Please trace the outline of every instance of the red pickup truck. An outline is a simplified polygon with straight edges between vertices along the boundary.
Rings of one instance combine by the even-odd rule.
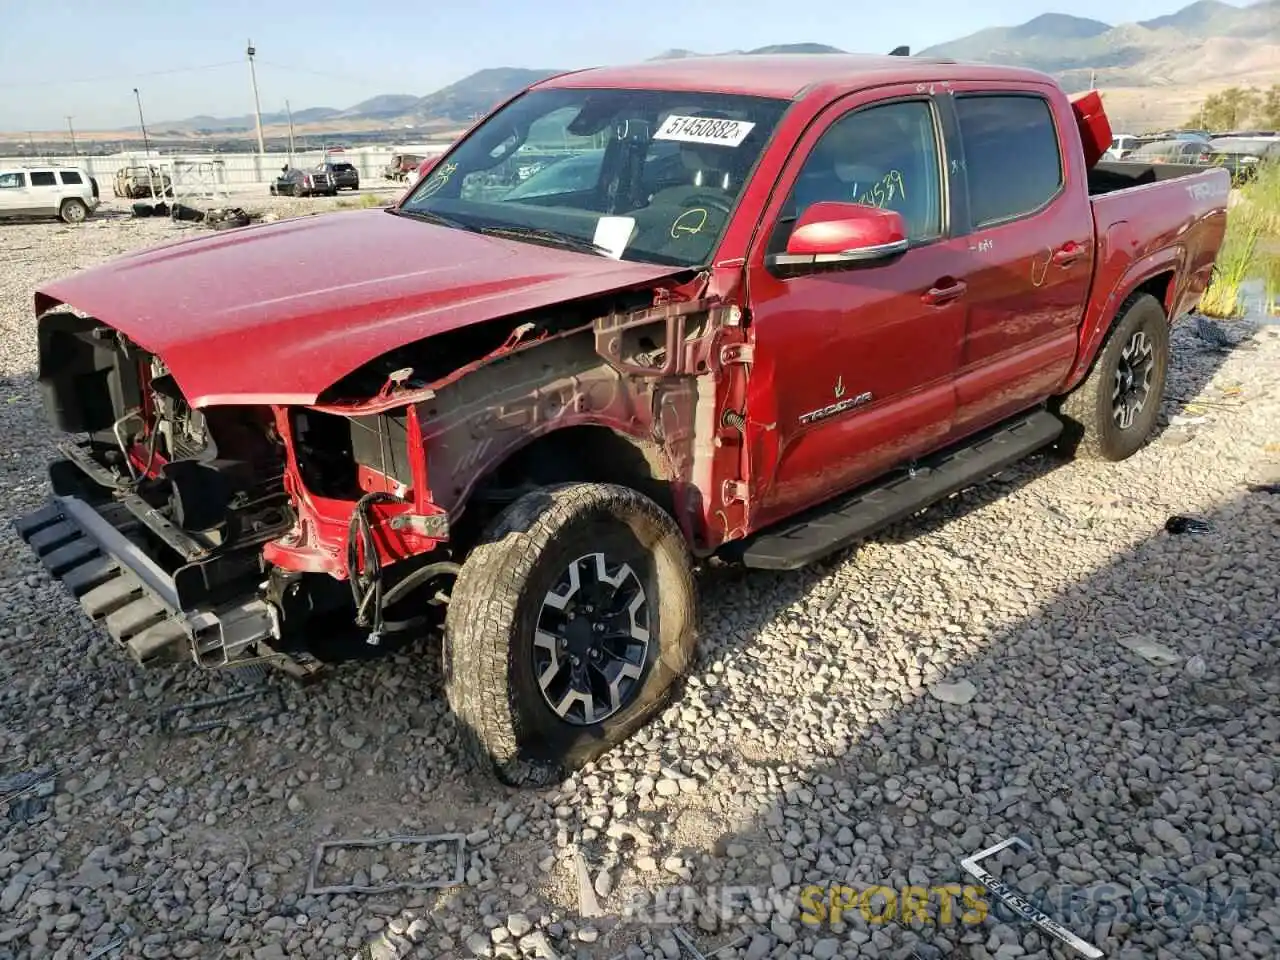
[[[916,58],[783,55],[694,59],[576,72],[542,81],[501,105],[459,140],[394,208],[280,222],[143,251],[53,283],[37,292],[39,379],[54,427],[70,436],[50,469],[52,502],[18,524],[23,536],[105,630],[141,663],[189,660],[212,668],[259,656],[302,676],[318,668],[314,641],[337,630],[390,649],[442,622],[447,692],[471,751],[511,782],[573,768],[629,734],[657,709],[695,656],[695,561],[714,555],[770,570],[800,567],[1052,444],[1115,461],[1134,454],[1154,430],[1168,367],[1170,321],[1194,305],[1209,280],[1224,227],[1229,180],[1225,170],[1097,163],[1111,136],[1095,97],[1073,102],[1038,72]],[[518,191],[519,172],[555,163],[557,190]]]

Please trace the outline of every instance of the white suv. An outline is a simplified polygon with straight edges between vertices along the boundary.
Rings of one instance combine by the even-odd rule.
[[[0,218],[23,217],[57,217],[68,223],[83,222],[99,205],[99,191],[97,182],[82,167],[0,167]]]

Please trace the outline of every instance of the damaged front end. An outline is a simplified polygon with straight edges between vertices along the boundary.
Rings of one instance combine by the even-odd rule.
[[[307,419],[307,411],[260,405],[190,406],[162,360],[94,318],[60,305],[39,317],[40,385],[52,425],[67,435],[48,471],[53,495],[43,508],[17,521],[17,531],[84,608],[137,662],[146,665],[187,660],[212,668],[257,656],[304,677],[320,667],[308,648],[319,627],[332,634],[333,621],[351,623],[352,598],[364,585],[359,575],[384,557],[428,554],[447,533],[441,517],[412,525],[411,487],[391,478],[408,473],[404,430],[397,439],[395,417]],[[357,528],[378,533],[356,543]]]
[[[744,476],[741,436],[719,412],[740,407],[745,389],[740,312],[707,293],[705,273],[674,287],[640,287],[471,325],[393,350],[353,370],[307,404],[266,401],[192,406],[163,360],[116,328],[60,302],[47,303],[38,319],[40,388],[52,425],[67,437],[49,471],[53,495],[46,506],[16,523],[19,533],[106,632],[142,665],[184,661],[215,668],[257,657],[305,678],[319,669],[316,639],[342,635],[377,646],[387,634],[416,635],[443,616],[448,586],[481,530],[529,486],[583,479],[628,483],[658,500],[677,517],[695,550],[709,551],[743,527],[748,502],[733,485],[715,486],[712,476]]]
[[[191,409],[164,364],[112,328],[67,308],[55,308],[39,318],[40,388],[53,425],[68,436],[49,470],[53,496],[44,508],[18,521],[17,528],[48,568],[76,596],[87,613],[141,664],[192,658],[204,666],[223,666],[260,644],[267,646],[281,637],[279,612],[263,595],[262,546],[291,528],[296,518],[283,481],[286,457],[268,408],[226,406],[203,411]]]

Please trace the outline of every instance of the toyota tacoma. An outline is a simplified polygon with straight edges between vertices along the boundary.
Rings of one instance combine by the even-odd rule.
[[[1140,449],[1154,431],[1169,363],[1170,326],[1206,289],[1224,229],[1229,176],[1223,169],[1099,162],[1112,136],[1097,94],[1068,98],[1050,77],[1026,70],[917,58],[785,55],[692,59],[572,72],[541,81],[500,105],[460,138],[392,208],[278,222],[138,252],[49,284],[35,293],[40,385],[53,428],[65,435],[46,507],[18,522],[22,536],[104,630],[141,664],[187,661],[215,669],[260,657],[304,677],[320,668],[315,642],[339,629],[386,650],[441,625],[446,691],[469,751],[511,783],[541,780],[581,765],[633,732],[662,706],[695,657],[695,564],[714,556],[755,568],[793,569],[846,546],[1045,447],[1120,462]],[[591,174],[552,192],[518,190],[530,157],[567,159],[600,150]]]

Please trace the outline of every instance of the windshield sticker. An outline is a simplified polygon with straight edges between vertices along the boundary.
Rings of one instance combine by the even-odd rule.
[[[620,259],[631,239],[635,224],[635,218],[626,216],[602,216],[597,222],[593,241],[596,246],[602,248],[614,259]]]
[[[706,224],[708,219],[708,211],[702,208],[691,208],[680,214],[672,223],[670,230],[671,239],[678,239],[684,236],[693,236],[698,234]]]
[[[669,115],[652,139],[738,147],[756,124],[746,121],[677,115]]]

